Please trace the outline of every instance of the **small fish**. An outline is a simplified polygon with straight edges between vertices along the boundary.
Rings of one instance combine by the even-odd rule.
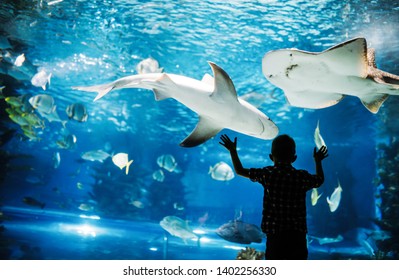
[[[90,205],[91,204],[81,203],[78,208],[83,211],[92,211],[94,210],[94,206]]]
[[[341,198],[342,188],[339,181],[338,180],[338,185],[335,189],[331,196],[326,198],[331,212],[332,212],[336,211],[340,203]]]
[[[75,147],[77,141],[77,137],[73,134],[67,134],[57,141],[56,143],[60,148],[65,149],[71,149]]]
[[[207,211],[205,214],[204,212],[204,215],[198,218],[198,222],[200,226],[202,226],[206,223],[209,218],[209,215]]]
[[[43,183],[42,179],[38,176],[34,175],[28,175],[25,179],[25,181],[31,184],[36,184],[34,185],[42,184],[43,184]]]
[[[13,106],[5,108],[5,112],[6,111],[8,115],[21,115],[24,113],[20,110],[21,109]]]
[[[197,235],[194,234],[192,230],[188,225],[188,222],[181,219],[181,218],[174,216],[166,216],[160,221],[160,225],[161,227],[172,235],[181,238],[185,243],[187,239],[198,239]]]
[[[174,203],[173,204],[173,208],[179,211],[182,211],[186,208],[180,203],[176,202]]]
[[[173,156],[174,155],[166,154],[164,155],[162,155],[157,158],[157,162],[158,166],[159,166],[170,172],[174,172],[179,173],[181,172],[180,167],[179,169],[178,164]]]
[[[10,96],[8,97],[6,97],[5,100],[8,104],[14,107],[21,107],[23,105],[22,101],[20,97]]]
[[[131,205],[132,205],[137,208],[142,209],[144,208],[144,203],[142,201],[138,200],[132,200],[128,203]]]
[[[161,73],[163,70],[163,68],[160,68],[159,65],[158,61],[152,58],[148,58],[139,62],[137,66],[136,65],[136,69],[139,74],[156,73]]]
[[[227,181],[232,180],[235,176],[232,169],[227,163],[223,162],[219,162],[212,167],[212,165],[210,168],[208,174],[210,174],[213,179],[216,180],[223,181]]]
[[[152,174],[152,178],[157,181],[162,182],[164,181],[165,177],[164,172],[160,169],[156,171]]]
[[[77,189],[81,190],[84,189],[84,185],[80,182],[76,182],[78,183],[76,185]]]
[[[41,208],[42,210],[45,206],[45,203],[39,201],[34,198],[30,197],[24,197],[22,201],[26,204],[30,206],[37,207]]]
[[[31,126],[21,126],[21,128],[25,136],[29,138],[30,140],[35,141],[39,141],[42,139],[38,137],[37,136],[37,135],[35,131],[33,130]]]
[[[76,120],[79,122],[86,122],[88,117],[87,110],[85,106],[83,104],[79,103],[75,103],[70,105],[66,108],[66,112],[69,118],[72,119]]]
[[[61,158],[60,154],[58,151],[54,153],[53,156],[53,165],[56,170],[60,165],[61,159]]]
[[[52,96],[45,94],[40,94],[35,96],[34,96],[29,99],[29,103],[31,104],[33,108],[41,112],[42,113],[48,114],[52,113],[56,109],[55,104],[54,98]]]
[[[319,122],[318,120],[317,124],[314,134],[314,139],[317,149],[319,149],[323,146],[326,146],[326,144],[323,138],[320,133]]]
[[[333,243],[341,242],[344,239],[342,235],[338,235],[337,237],[326,237],[320,238],[322,237],[308,236],[311,238],[317,240],[320,245],[328,244]]]
[[[50,122],[60,122],[64,128],[67,122],[66,120],[62,120],[59,116],[56,109],[56,106],[54,106],[54,110],[50,113],[46,114],[47,113],[43,113],[40,111],[38,111],[41,116],[46,119]]]
[[[26,55],[23,54],[19,55],[16,59],[14,63],[15,66],[20,67],[21,67],[25,60],[25,56]]]
[[[318,200],[322,195],[323,194],[318,195],[318,191],[317,188],[313,188],[311,194],[311,202],[312,206],[315,206],[316,205]]]
[[[12,121],[20,125],[21,126],[29,126],[29,123],[23,116],[15,114],[10,114],[9,117]]]
[[[34,109],[30,103],[29,104],[29,100],[32,96],[32,94],[28,93],[29,94],[25,94],[21,96],[20,95],[21,104],[22,102],[21,110],[25,113],[31,113],[35,110]]]
[[[53,0],[55,1],[51,1],[47,2],[47,5],[50,6],[61,3],[62,2],[64,1],[62,0]]]
[[[128,154],[126,153],[119,153],[115,155],[112,158],[113,163],[121,169],[124,169],[122,168],[126,167],[126,175],[128,175],[129,171],[129,167],[133,161],[133,160],[128,161]]]
[[[50,86],[50,80],[52,75],[51,73],[47,73],[46,71],[42,69],[33,76],[31,80],[32,85],[38,87],[42,87],[44,91],[46,88],[47,82]]]
[[[45,128],[45,124],[43,120],[39,118],[36,114],[32,113],[23,113],[22,116],[29,124],[31,126],[35,128],[40,128],[44,129]]]
[[[111,157],[111,155],[101,150],[92,150],[94,151],[89,151],[82,154],[82,158],[86,160],[93,161],[98,161],[102,162],[108,158],[109,157]]]

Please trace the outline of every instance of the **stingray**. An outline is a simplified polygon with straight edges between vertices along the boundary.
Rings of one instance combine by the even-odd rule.
[[[399,95],[399,76],[377,69],[375,61],[375,50],[367,47],[366,38],[355,38],[339,44],[319,53],[303,51],[296,49],[283,49],[271,51],[265,54],[262,61],[262,70],[267,80],[284,91],[287,100],[291,106],[314,109],[319,109],[332,106],[340,102],[346,95],[357,96],[368,110],[373,113],[377,113],[384,101],[391,95]]]

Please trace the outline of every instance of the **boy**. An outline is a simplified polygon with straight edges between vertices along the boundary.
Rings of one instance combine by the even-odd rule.
[[[314,147],[313,157],[314,157],[316,168],[316,175],[311,175],[307,170],[297,170],[291,165],[297,159],[295,141],[289,136],[285,134],[277,137],[273,140],[270,158],[274,164],[273,166],[267,166],[263,168],[252,168],[248,169],[243,167],[237,153],[237,137],[233,143],[226,134],[222,135],[220,144],[224,146],[230,153],[236,174],[248,178],[254,182],[259,182],[264,188],[262,220],[261,229],[267,235],[266,248],[266,259],[271,260],[291,259],[292,260],[307,259],[308,255],[307,242],[306,236],[307,232],[306,213],[306,192],[311,189],[320,187],[324,181],[324,175],[321,161],[329,155],[326,146],[321,147],[318,152]]]

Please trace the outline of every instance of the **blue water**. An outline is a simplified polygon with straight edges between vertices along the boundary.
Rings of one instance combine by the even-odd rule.
[[[397,51],[399,44],[399,1],[393,1],[215,1],[83,1],[75,0],[53,1],[25,1],[3,0],[0,4],[1,65],[0,86],[4,97],[45,94],[53,96],[60,119],[67,120],[65,128],[58,122],[45,122],[45,128],[35,130],[39,139],[28,140],[19,125],[11,121],[5,109],[10,106],[1,98],[0,248],[2,259],[232,259],[247,245],[263,252],[266,242],[245,245],[226,241],[214,233],[218,227],[240,216],[245,222],[260,225],[263,191],[261,186],[239,177],[226,182],[213,180],[208,172],[210,167],[221,161],[231,164],[229,153],[218,143],[220,134],[197,147],[184,149],[178,145],[194,128],[198,120],[197,115],[175,100],[155,101],[152,91],[141,89],[126,89],[113,92],[96,102],[92,102],[96,94],[74,90],[73,86],[96,85],[137,73],[136,66],[142,60],[150,57],[156,59],[165,72],[201,79],[205,73],[212,73],[207,61],[215,62],[230,75],[239,96],[254,92],[265,98],[258,108],[272,119],[282,133],[290,134],[296,140],[298,159],[293,166],[314,172],[312,153],[314,145],[313,134],[318,120],[330,155],[323,163],[326,179],[319,192],[323,194],[316,206],[307,205],[309,235],[318,238],[344,236],[341,242],[319,244],[316,239],[309,239],[309,259],[354,259],[398,258],[399,245],[398,202],[396,135],[399,131],[396,121],[397,96],[391,96],[377,114],[370,113],[356,97],[347,97],[335,106],[317,110],[292,107],[286,101],[283,91],[269,83],[262,74],[261,62],[264,54],[272,50],[290,48],[318,52],[355,37],[366,37],[369,46],[375,48],[377,68],[399,75]],[[270,140],[262,140],[227,130],[222,130],[231,137],[238,137],[239,154],[245,167],[259,167],[269,165]],[[184,241],[167,233],[159,224],[163,217],[171,215],[182,218],[202,236],[198,241]],[[84,152],[98,149],[113,153],[126,152],[133,161],[128,175],[113,164],[110,157],[103,162],[82,160]],[[165,171],[165,181],[154,181],[152,174],[159,169],[157,157],[172,154],[183,172],[179,173]],[[76,102],[84,104],[89,112],[85,123],[68,119],[65,108]],[[50,84],[45,89],[31,85],[31,78],[40,68],[52,74]],[[339,208],[331,214],[326,201],[340,181],[343,191]],[[7,61],[11,61],[23,53],[26,59],[20,74],[9,71]],[[64,150],[56,143],[70,133],[76,136],[76,146]],[[44,209],[23,203],[23,197],[31,197],[45,204]],[[391,238],[382,240],[368,234],[388,231]],[[61,160],[58,167],[54,163],[54,156],[58,152]],[[90,205],[90,209],[78,209],[81,204]]]

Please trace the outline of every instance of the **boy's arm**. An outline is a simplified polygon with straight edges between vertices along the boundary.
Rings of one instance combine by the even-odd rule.
[[[223,146],[228,150],[229,150],[233,164],[236,174],[244,177],[249,178],[249,169],[243,167],[238,155],[236,147],[237,147],[237,136],[234,140],[234,142],[232,142],[230,138],[225,134],[221,136],[221,138],[222,142],[218,142]]]
[[[244,177],[249,178],[249,169],[243,167],[241,162],[238,156],[237,150],[235,148],[234,150],[230,150],[230,153],[233,164],[236,174]]]
[[[322,180],[320,185],[322,185],[324,181],[324,173],[322,165],[322,160],[328,157],[328,151],[326,146],[322,146],[317,152],[315,147],[314,149],[313,156],[315,161],[316,171],[316,175]]]

